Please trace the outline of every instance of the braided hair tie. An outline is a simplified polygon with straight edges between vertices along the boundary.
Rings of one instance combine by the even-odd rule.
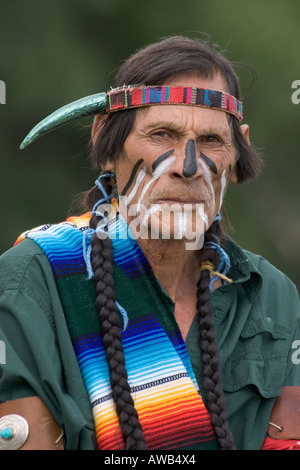
[[[219,272],[214,270],[214,268],[213,264],[209,261],[203,261],[200,266],[200,272],[207,270],[211,273],[210,274],[211,277],[216,276],[229,283],[232,283],[232,279],[229,278],[225,275]]]
[[[97,207],[103,203],[108,202],[112,199],[112,194],[108,195],[106,191],[101,182],[101,179],[108,178],[113,178],[115,179],[116,177],[114,172],[110,172],[100,175],[99,177],[95,182],[95,184],[102,193],[104,197],[97,201],[92,210],[91,215],[97,213]],[[100,215],[102,215],[101,212]]]
[[[89,280],[94,277],[94,273],[92,268],[91,255],[92,257],[91,239],[94,234],[101,231],[105,232],[108,222],[107,218],[104,213],[99,210],[99,206],[104,203],[111,201],[113,195],[108,195],[106,191],[101,182],[101,179],[108,178],[115,178],[115,173],[103,173],[95,182],[95,184],[103,194],[103,198],[97,201],[93,208],[91,212],[91,216],[95,214],[102,217],[105,222],[105,227],[98,227],[97,229],[89,228],[83,233],[83,255],[86,265],[88,275],[87,279]],[[123,321],[123,331],[125,331],[127,327],[128,323],[128,316],[126,310],[116,301],[115,303],[120,314],[121,314]]]
[[[86,264],[88,275],[88,279],[91,279],[94,275],[92,268],[91,259],[91,254],[92,252],[90,243],[93,235],[101,230],[104,231],[104,227],[101,227],[96,230],[92,228],[87,229],[83,234],[83,256]],[[106,191],[101,182],[101,179],[108,178],[115,178],[114,173],[104,173],[98,177],[98,178],[95,182],[95,184],[101,192],[104,197],[97,201],[93,208],[91,212],[91,216],[95,214],[101,215],[105,223],[105,228],[108,222],[106,216],[97,208],[102,204],[110,201],[113,195],[108,195]]]

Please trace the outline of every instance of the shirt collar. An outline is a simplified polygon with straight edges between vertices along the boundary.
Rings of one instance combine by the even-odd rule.
[[[228,277],[232,279],[234,284],[241,284],[250,300],[252,302],[259,292],[262,286],[262,277],[260,272],[254,261],[255,257],[253,254],[243,249],[228,236],[223,246],[230,259],[231,265],[230,269],[227,274]]]

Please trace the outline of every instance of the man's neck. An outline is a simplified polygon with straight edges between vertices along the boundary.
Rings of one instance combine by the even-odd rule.
[[[175,309],[174,314],[184,340],[187,336],[196,313],[197,293],[197,285],[200,275],[199,267],[201,258],[201,251],[186,250],[185,242],[178,240],[144,240],[140,239],[139,244],[149,262],[154,274],[175,304]],[[213,289],[222,285],[221,281],[219,280],[214,283]]]
[[[139,243],[156,277],[162,286],[174,302],[183,297],[190,295],[196,285],[199,278],[199,253],[191,250],[186,250],[186,243],[182,240],[146,240],[140,239]]]

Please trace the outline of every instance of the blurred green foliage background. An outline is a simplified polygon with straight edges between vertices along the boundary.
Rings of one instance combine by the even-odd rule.
[[[0,106],[0,176],[1,216],[0,253],[9,248],[21,231],[44,223],[61,221],[73,211],[76,196],[93,185],[96,175],[89,167],[88,148],[91,119],[71,124],[45,136],[21,152],[18,147],[25,136],[37,122],[64,104],[84,96],[109,89],[116,69],[135,50],[162,37],[177,34],[197,36],[207,33],[225,52],[230,60],[245,63],[254,68],[257,74],[256,86],[248,93],[253,74],[239,66],[244,97],[245,121],[251,125],[251,141],[263,152],[266,162],[264,172],[258,180],[247,185],[230,189],[226,201],[227,212],[234,228],[231,236],[244,247],[261,254],[283,271],[300,287],[300,220],[299,207],[300,185],[299,130],[300,106],[292,103],[292,82],[300,79],[300,5],[298,0],[238,0],[154,0],[146,2],[139,0],[13,0],[0,2],[0,79],[6,83],[6,104]]]

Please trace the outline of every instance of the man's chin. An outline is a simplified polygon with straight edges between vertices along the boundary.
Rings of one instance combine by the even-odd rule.
[[[165,223],[161,220],[152,216],[150,219],[147,219],[147,223],[144,222],[131,226],[131,230],[135,235],[136,238],[148,239],[149,240],[180,241],[184,243],[187,249],[201,249],[203,245],[204,233],[204,223],[195,223],[190,226],[186,221],[184,222],[176,220],[171,220],[170,223]]]

